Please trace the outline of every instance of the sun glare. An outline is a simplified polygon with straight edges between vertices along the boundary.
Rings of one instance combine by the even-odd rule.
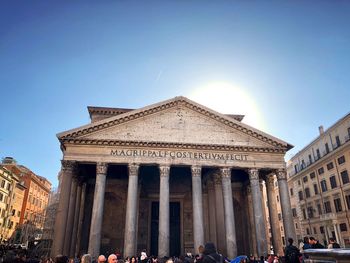
[[[207,84],[201,87],[196,88],[189,93],[188,96],[190,99],[195,101],[214,110],[224,114],[238,114],[245,115],[243,122],[253,127],[261,130],[265,130],[264,123],[258,108],[254,100],[243,88],[224,82],[215,82]]]

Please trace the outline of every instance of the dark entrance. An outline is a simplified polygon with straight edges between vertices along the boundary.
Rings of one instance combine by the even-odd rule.
[[[180,202],[170,202],[170,249],[170,256],[179,256],[181,252],[180,235]],[[151,252],[150,250],[151,255],[158,255],[158,242],[159,220],[159,202],[152,202],[151,213]]]

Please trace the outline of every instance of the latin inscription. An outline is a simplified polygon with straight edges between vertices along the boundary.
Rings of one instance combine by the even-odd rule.
[[[185,159],[215,160],[221,160],[226,161],[224,160],[241,161],[248,161],[248,154],[240,154],[218,153],[193,152],[187,151],[177,151],[155,150],[137,150],[129,149],[125,150],[123,149],[121,150],[111,150],[110,155],[120,157],[138,157],[161,158]]]

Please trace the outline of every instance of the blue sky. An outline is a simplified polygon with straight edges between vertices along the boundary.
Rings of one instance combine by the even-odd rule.
[[[317,136],[319,124],[327,128],[349,112],[350,82],[350,1],[0,1],[0,92],[1,102],[0,157],[11,156],[38,174],[47,177],[55,186],[62,156],[56,134],[89,123],[89,117],[86,107],[90,105],[97,106],[138,108],[179,95],[187,96],[217,110],[249,116],[258,115],[259,123],[254,124],[254,119],[250,124],[296,146],[287,155],[287,159]],[[237,91],[244,93],[250,100],[250,104],[239,97]],[[210,92],[203,98],[201,88],[210,87]],[[245,109],[245,105],[254,105],[254,110]],[[214,88],[224,82],[225,89]],[[238,100],[244,104],[234,103]]]

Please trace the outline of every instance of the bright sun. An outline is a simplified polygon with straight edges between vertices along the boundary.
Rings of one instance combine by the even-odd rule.
[[[265,130],[264,123],[258,108],[253,98],[246,92],[241,88],[225,82],[213,82],[206,85],[197,88],[191,91],[188,95],[189,98],[201,104],[219,112],[225,114],[238,114],[245,115],[243,122],[253,127],[261,130]]]

